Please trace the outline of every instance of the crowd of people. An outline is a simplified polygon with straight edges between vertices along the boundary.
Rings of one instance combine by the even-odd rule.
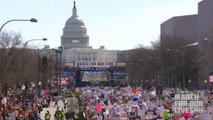
[[[1,94],[0,97],[1,104],[0,105],[0,120],[41,120],[40,112],[41,113],[43,109],[43,107],[48,107],[51,101],[51,97],[50,95],[42,96],[33,93],[29,93],[29,91],[24,91],[20,89],[11,89],[7,91],[7,94]]]
[[[194,120],[213,120],[213,95],[211,91],[198,90],[194,91],[182,91],[181,89],[167,88],[163,89],[162,93],[158,93],[154,87],[149,90],[145,89],[141,87],[109,87],[89,87],[75,88],[64,91],[60,99],[54,99],[54,97],[48,94],[41,96],[36,95],[38,94],[32,94],[26,95],[21,92],[17,91],[9,93],[7,96],[1,96],[0,113],[0,120],[53,120],[51,119],[60,120],[158,120],[183,120],[187,119]],[[199,95],[199,100],[203,101],[203,111],[199,112],[193,112],[188,114],[175,112],[173,108],[174,108],[175,94],[190,94]],[[56,111],[52,115],[48,110],[48,108],[51,102]],[[40,114],[45,106],[47,110],[44,116],[41,117]],[[63,101],[63,106],[58,105],[58,101]]]
[[[73,89],[71,93],[68,93],[72,99],[73,98],[72,102],[66,101],[66,107],[65,113],[62,109],[63,113],[61,119],[74,120],[158,120],[156,119],[163,120],[183,120],[187,119],[194,120],[213,120],[213,110],[212,101],[213,96],[211,92],[202,90],[191,91],[176,89],[167,88],[163,90],[161,95],[157,95],[155,88],[148,90],[143,89],[140,87],[85,87],[81,88]],[[174,104],[174,98],[176,94],[190,94],[199,95],[199,100],[203,101],[203,111],[199,112],[190,113],[190,115],[184,115],[184,113],[178,113],[173,110]],[[74,102],[75,98],[78,102],[78,105]]]

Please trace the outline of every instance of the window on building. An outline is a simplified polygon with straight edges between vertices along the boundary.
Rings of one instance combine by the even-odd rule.
[[[72,43],[79,43],[79,40],[75,39],[77,40],[72,40]]]

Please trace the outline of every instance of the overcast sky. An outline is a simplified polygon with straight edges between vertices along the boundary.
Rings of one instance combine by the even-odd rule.
[[[100,45],[104,45],[107,49],[116,50],[122,50],[131,49],[137,47],[139,44],[147,46],[150,46],[150,42],[159,39],[160,31],[160,24],[165,21],[174,16],[177,16],[193,14],[197,14],[197,4],[202,0],[76,0],[77,14],[78,12],[79,17],[83,20],[88,31],[88,35],[90,36],[90,46],[93,46],[93,48],[99,48]],[[0,0],[0,25],[2,25],[7,21],[13,19],[29,19],[33,17],[38,19],[38,23],[22,22],[12,22],[7,24],[3,29],[4,32],[9,32],[11,31],[20,33],[23,37],[24,41],[46,37],[48,41],[43,43],[38,41],[30,42],[30,44],[35,46],[42,47],[45,45],[50,45],[51,49],[60,46],[60,39],[66,20],[72,15],[73,1],[75,0]]]

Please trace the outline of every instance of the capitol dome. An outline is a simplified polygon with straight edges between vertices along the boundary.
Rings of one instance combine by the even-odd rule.
[[[73,12],[72,16],[66,21],[65,26],[63,30],[63,35],[61,37],[61,46],[65,49],[78,48],[82,48],[89,47],[89,36],[87,34],[87,30],[83,21],[84,20],[81,20],[77,14],[77,9],[75,3],[75,1],[74,0]]]
[[[77,26],[81,27],[85,27],[84,24],[83,20],[82,20],[77,16],[75,17],[73,16],[69,18],[66,22],[65,27],[72,27],[77,25]]]

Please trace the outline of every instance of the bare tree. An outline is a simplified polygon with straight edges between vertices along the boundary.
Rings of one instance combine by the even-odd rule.
[[[159,57],[157,53],[158,53],[156,48],[152,47],[145,47],[141,45],[139,45],[138,48],[134,49],[129,56],[128,63],[128,75],[130,80],[132,80],[132,82],[137,83],[146,84],[146,82],[154,82],[151,80],[154,80],[158,70],[159,64],[160,62]],[[153,43],[154,45],[154,42]]]
[[[40,54],[41,50],[36,50],[32,48],[28,48],[28,47],[23,45],[26,44],[22,42],[22,39],[20,34],[12,33],[2,33],[0,37],[0,84],[4,86],[3,90],[7,89],[8,86],[13,87],[11,86],[16,85],[21,86],[22,84],[39,81],[41,73],[42,71],[45,75],[45,80],[51,79],[52,78],[54,62],[53,63],[52,57],[48,56],[48,60],[44,63],[42,62]],[[41,64],[44,68],[45,65],[46,63],[46,68],[41,69]]]
[[[0,79],[1,85],[5,84],[7,82],[12,82],[15,78],[15,72],[19,70],[21,68],[20,61],[21,61],[20,57],[21,53],[20,50],[22,39],[21,41],[21,36],[20,34],[12,33],[4,33],[0,34],[0,72]]]
[[[183,86],[183,80],[188,88],[190,79],[193,84],[195,84],[196,83],[198,79],[197,76],[199,69],[199,64],[197,60],[198,58],[198,46],[194,46],[182,47],[190,43],[191,42],[183,38],[172,38],[168,36],[164,36],[160,43],[160,52],[161,64],[161,68],[163,80],[167,81],[167,85],[171,86],[172,87],[181,87],[181,83]],[[167,50],[170,49],[169,51]]]

